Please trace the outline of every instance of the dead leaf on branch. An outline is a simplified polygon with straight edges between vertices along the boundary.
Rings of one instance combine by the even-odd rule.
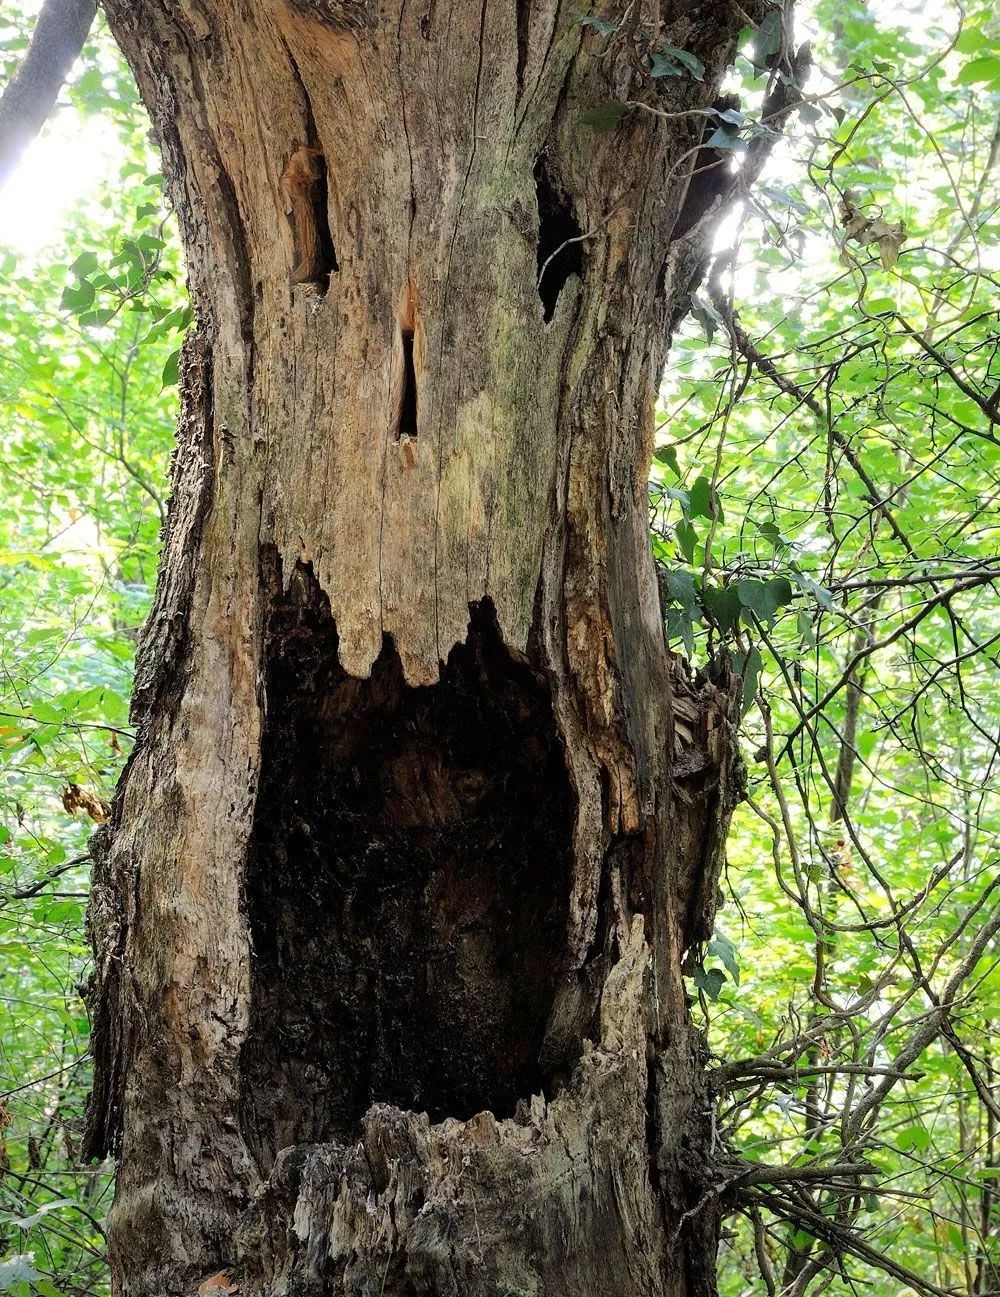
[[[102,824],[109,820],[111,812],[110,804],[104,799],[75,784],[70,784],[62,791],[62,803],[65,810],[75,818],[76,812],[80,810],[84,811],[95,823]]]
[[[837,209],[846,242],[852,241],[864,246],[878,245],[882,267],[887,270],[896,264],[900,250],[906,236],[905,221],[889,222],[882,216],[880,208],[877,215],[869,216],[858,206],[855,193],[847,189],[838,203]]]
[[[221,1272],[209,1277],[200,1284],[197,1291],[197,1297],[226,1297],[239,1292],[238,1286],[232,1283],[229,1275],[225,1272]]]

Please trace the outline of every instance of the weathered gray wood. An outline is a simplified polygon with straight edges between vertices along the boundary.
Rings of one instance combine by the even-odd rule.
[[[730,173],[717,169],[684,211],[706,119],[743,16],[720,3],[669,19],[662,35],[704,61],[705,79],[671,78],[653,101],[671,117],[635,112],[606,134],[581,122],[596,105],[650,91],[625,47],[612,51],[558,2],[338,4],[304,0],[107,0],[106,10],[155,119],[186,245],[199,326],[188,345],[174,497],[158,597],[142,649],[135,705],[140,732],[99,856],[94,898],[96,1075],[91,1151],[118,1150],[121,1164],[110,1232],[116,1292],[181,1295],[225,1270],[246,1294],[710,1294],[718,1210],[711,1193],[710,1113],[680,976],[684,950],[710,933],[726,823],[735,795],[732,681],[692,682],[667,656],[645,517],[654,402],[670,329],[685,310]]]

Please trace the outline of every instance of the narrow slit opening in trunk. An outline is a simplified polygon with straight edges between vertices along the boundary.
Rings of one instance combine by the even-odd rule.
[[[551,170],[544,154],[536,160],[534,171],[539,220],[537,250],[537,287],[543,310],[543,318],[547,323],[553,317],[558,299],[570,276],[574,274],[583,276],[583,254],[582,233],[576,218],[572,202]]]
[[[294,259],[291,277],[293,283],[312,284],[324,292],[328,289],[331,276],[339,270],[329,219],[327,170],[325,156],[317,148],[303,147],[295,150],[282,174],[282,187],[286,204],[286,213],[291,229]]]
[[[519,1100],[547,1089],[560,1063],[543,1044],[562,972],[571,881],[574,802],[544,676],[506,650],[488,603],[473,611],[466,642],[454,648],[436,686],[408,687],[395,648],[388,638],[368,680],[349,677],[337,663],[337,634],[327,601],[308,568],[298,567],[285,592],[275,578],[264,662],[267,709],[260,784],[247,867],[246,905],[253,945],[251,1022],[243,1057],[244,1133],[264,1169],[280,1149],[293,1144],[357,1138],[362,1113],[375,1101],[463,1120],[481,1110],[511,1117]]]
[[[399,353],[397,361],[398,371],[395,418],[395,436],[397,440],[407,437],[417,438],[418,432],[418,416],[417,385],[414,361],[414,331],[412,327],[400,326],[397,342]]]

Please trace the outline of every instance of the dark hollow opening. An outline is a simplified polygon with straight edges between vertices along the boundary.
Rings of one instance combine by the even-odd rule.
[[[486,1108],[501,1117],[513,1115],[518,1100],[545,1088],[547,1079],[540,1057],[562,964],[570,887],[573,800],[544,677],[505,650],[489,604],[473,612],[466,643],[453,649],[438,685],[416,688],[406,685],[396,650],[388,639],[368,681],[349,677],[337,663],[337,634],[328,603],[308,569],[299,567],[286,593],[275,593],[267,631],[265,673],[267,713],[261,778],[248,859],[245,898],[253,945],[251,1023],[243,1058],[244,1132],[263,1168],[288,1144],[356,1138],[360,1117],[373,1101],[463,1119]]]
[[[416,375],[414,364],[414,331],[404,327],[401,331],[401,340],[403,367],[403,388],[396,434],[397,440],[407,436],[414,437],[418,436],[418,416]]]
[[[328,173],[325,157],[319,158],[319,177],[313,189],[312,196],[317,238],[317,268],[316,281],[324,291],[328,288],[331,276],[339,271],[339,267],[329,221]]]
[[[329,287],[330,279],[339,269],[329,218],[328,174],[324,155],[317,148],[304,148],[296,151],[284,173],[283,182],[286,186],[292,209],[289,215],[294,240],[295,262],[293,282],[314,284],[325,293]]]
[[[544,156],[538,156],[534,169],[539,222],[537,250],[538,290],[543,309],[543,318],[547,322],[552,319],[559,296],[569,277],[574,274],[583,276],[583,245],[581,239],[582,232],[577,221],[571,201],[549,169]]]

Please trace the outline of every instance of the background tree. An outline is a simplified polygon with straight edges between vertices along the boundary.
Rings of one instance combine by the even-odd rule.
[[[893,491],[902,480],[890,459],[884,467],[876,433],[915,451],[904,477],[913,481],[895,495],[895,523],[911,537],[916,533],[924,563],[957,557],[941,547],[945,502],[941,484],[964,482],[979,493],[990,479],[990,461],[964,461],[968,447],[958,443],[940,456],[937,447],[923,457],[914,432],[924,412],[913,394],[923,391],[937,419],[951,407],[934,368],[914,369],[911,340],[894,317],[880,319],[881,355],[900,344],[903,349],[890,375],[905,400],[892,411],[901,431],[885,419],[887,388],[872,385],[872,370],[849,354],[844,362],[826,320],[852,321],[857,288],[845,277],[826,287],[821,307],[784,311],[797,288],[808,302],[824,282],[823,249],[830,247],[835,259],[843,232],[832,212],[841,188],[891,182],[897,149],[912,206],[924,192],[915,143],[941,134],[934,112],[951,113],[956,100],[953,78],[983,73],[982,60],[989,57],[989,29],[972,21],[959,41],[966,48],[937,60],[955,34],[929,31],[908,49],[894,31],[879,32],[859,13],[848,24],[840,7],[841,28],[829,48],[821,31],[817,48],[821,71],[834,68],[846,47],[860,64],[847,76],[852,85],[835,93],[814,82],[816,118],[797,131],[790,155],[776,158],[767,191],[762,191],[773,250],[763,249],[764,262],[773,255],[775,233],[790,225],[779,248],[788,273],[776,283],[773,265],[755,292],[742,271],[727,287],[726,272],[713,276],[697,305],[699,318],[716,331],[710,341],[685,338],[675,369],[680,385],[665,430],[670,440],[660,451],[664,478],[653,497],[670,631],[696,657],[723,638],[736,639],[737,665],[743,673],[750,758],[766,745],[767,730],[759,734],[752,699],[758,685],[771,707],[770,732],[777,735],[773,761],[750,766],[753,804],[789,835],[776,849],[777,875],[769,877],[765,864],[772,848],[766,837],[759,843],[747,817],[739,823],[734,852],[746,918],[725,917],[726,936],[718,932],[701,962],[693,956],[687,967],[691,986],[711,1015],[712,1041],[726,1060],[712,1077],[723,1102],[716,1132],[717,1165],[707,1205],[747,1213],[746,1265],[763,1264],[765,1284],[779,1284],[785,1273],[806,1292],[836,1283],[875,1282],[878,1291],[898,1292],[901,1272],[916,1270],[909,1282],[929,1290],[989,1290],[990,1198],[988,1127],[990,1117],[988,1063],[976,1035],[975,1022],[988,1019],[990,988],[988,963],[956,990],[964,1060],[950,1044],[933,1067],[940,1015],[932,1024],[926,1010],[928,990],[940,996],[966,954],[987,949],[993,909],[980,869],[990,869],[989,846],[991,803],[980,798],[975,817],[963,806],[964,822],[973,824],[972,867],[944,859],[933,871],[934,887],[924,891],[931,853],[950,842],[949,823],[938,823],[952,804],[950,774],[927,762],[898,726],[879,726],[875,716],[910,700],[910,727],[933,724],[938,735],[962,736],[962,748],[978,754],[966,771],[971,782],[989,766],[989,750],[969,743],[964,719],[990,733],[989,693],[975,690],[974,683],[991,665],[975,648],[960,663],[966,710],[932,709],[933,700],[956,678],[955,653],[942,649],[933,609],[913,621],[939,591],[950,595],[949,604],[971,599],[962,589],[977,571],[985,579],[976,587],[975,613],[987,620],[991,549],[989,533],[981,530],[961,569],[930,568],[934,574],[947,570],[955,579],[924,597],[905,558],[899,566],[891,521],[886,520],[882,495]],[[44,860],[32,878],[34,856],[25,823],[53,825],[51,812],[28,820],[29,807],[45,807],[35,771],[58,779],[65,770],[65,742],[87,718],[64,687],[80,637],[64,634],[56,664],[41,660],[44,673],[12,672],[21,692],[10,727],[18,739],[6,768],[21,781],[23,823],[12,806],[12,866],[29,871],[18,891],[42,884],[33,897],[12,900],[7,913],[46,916],[50,906],[69,903],[47,896]],[[968,114],[948,166],[962,177],[956,204],[945,194],[935,206],[921,199],[922,232],[929,247],[950,247],[956,277],[946,282],[953,321],[962,325],[966,345],[961,353],[962,382],[990,394],[989,351],[973,342],[977,330],[988,340],[991,322],[968,288],[978,280],[964,271],[979,222],[988,219],[993,201],[988,181],[982,186],[988,151],[978,146],[980,121],[989,126],[989,98],[958,95]],[[127,256],[110,277],[122,276],[118,287],[105,285],[100,271],[83,264],[68,276],[67,314],[82,323],[81,343],[85,350],[109,343],[107,331],[144,308],[142,291],[129,294]],[[19,1210],[26,1226],[11,1225],[11,1244],[37,1242],[36,1266],[49,1264],[57,1282],[74,1282],[66,1250],[46,1260],[68,1222],[82,1219],[69,1202],[42,1214]],[[904,295],[927,274],[920,247],[903,246],[898,264],[886,271],[855,239],[856,261],[868,282],[892,285],[906,325],[923,324],[926,306],[920,297],[914,307]],[[848,828],[840,834],[851,847],[859,835],[867,855],[848,858],[811,810],[819,786],[822,804],[833,805],[830,783],[841,788],[838,760],[856,745],[853,779],[846,807]],[[890,1050],[895,1060],[915,1042],[919,1054],[898,1064],[911,1078],[923,1072],[925,1080],[884,1086],[861,1143],[836,1137],[859,1104],[865,1105],[868,1076],[877,1078]],[[38,960],[65,963],[67,951],[57,939],[42,945],[37,939],[23,946],[25,963],[17,971],[23,998],[13,1017],[23,1035],[32,1029],[32,1013],[22,1003]],[[809,388],[800,375],[813,373],[825,354],[832,354],[836,363],[826,371],[820,406],[833,408],[832,428],[812,442],[802,430],[815,428],[817,416],[800,397]],[[172,325],[168,323],[162,337],[138,335],[136,374],[158,384]],[[15,1124],[8,1131],[12,1165],[30,1171],[30,1106],[14,1095]],[[841,171],[812,168],[821,185],[800,187],[791,170],[796,154],[809,151],[822,162],[825,150],[836,155]],[[722,1283],[739,1286],[743,1237],[738,1228],[731,1235],[732,1252],[723,1252]],[[852,492],[853,457],[872,481],[873,467],[885,472],[887,486],[877,495]],[[58,1201],[35,1171],[36,1185],[7,1178],[7,1191],[25,1193],[39,1206]],[[901,215],[877,193],[861,192],[867,219],[884,217],[891,227]],[[878,987],[874,1001],[856,993],[821,1020],[823,1001],[861,986],[867,977]],[[904,671],[912,653],[936,675],[929,688],[912,688]],[[884,875],[889,867],[889,885],[901,900],[894,911],[866,879],[870,867]],[[863,921],[847,932],[835,908],[851,895],[865,911]],[[754,208],[743,228],[745,265],[759,264]],[[59,600],[47,606],[37,600],[27,625],[49,618],[56,628],[66,623]],[[839,523],[838,544],[828,548],[812,520],[826,516]],[[50,447],[65,425],[54,418],[34,434],[36,444]],[[14,413],[9,435],[19,444],[35,413],[31,410]],[[44,699],[54,707],[48,728],[31,722],[32,705]],[[754,68],[742,62],[745,107],[753,107]],[[739,120],[729,120],[724,133],[735,157],[741,149]],[[891,819],[884,791],[880,803],[867,790],[884,787],[886,768],[892,769]],[[49,480],[56,486],[72,455],[52,456]],[[11,610],[10,625],[15,643],[26,615],[24,602]],[[774,428],[762,423],[768,391],[778,400]],[[843,129],[823,105],[830,103],[838,114],[845,101],[854,116]],[[858,637],[872,620],[887,627],[870,645]],[[945,894],[968,915],[965,925],[956,925],[952,909],[937,902]],[[794,774],[803,793],[801,818],[797,809],[796,784],[783,777],[794,752]],[[27,1253],[10,1270],[12,1284],[26,1282]],[[780,948],[783,967],[754,957],[757,941],[770,956]],[[745,398],[722,402],[723,417],[710,420],[719,391]],[[106,403],[95,407],[95,423],[102,429],[112,426]],[[813,1016],[820,1025],[819,1035],[800,1032],[794,1024]],[[845,739],[846,716],[854,710],[858,744]],[[30,599],[38,580],[26,575],[14,585]],[[117,309],[113,319],[81,321],[89,311]],[[735,376],[728,386],[718,363],[732,356]],[[968,187],[982,187],[982,196],[971,217]],[[920,109],[914,114],[909,78],[921,88]],[[913,959],[932,974],[922,982],[911,975]],[[38,329],[24,321],[25,356]],[[801,954],[811,936],[817,972]],[[830,193],[829,220],[813,195]],[[850,645],[844,657],[836,648],[842,625]],[[47,1153],[50,1179],[63,1154]],[[101,721],[104,702],[91,699],[92,716]],[[956,373],[955,351],[937,349]],[[73,1122],[71,1094],[59,1120]],[[925,1087],[926,1099],[913,1104],[914,1084]],[[158,280],[161,301],[151,312],[165,310],[164,282]],[[853,131],[854,149],[843,149],[845,132]],[[862,332],[870,296],[862,307],[857,331]],[[44,1080],[36,1091],[41,1100],[53,1084]],[[867,711],[877,678],[876,713]],[[904,626],[897,637],[881,645],[895,625]],[[957,507],[953,524],[961,528],[966,515]],[[934,1029],[921,1046],[917,1038],[930,1024]],[[728,479],[729,465],[740,467],[739,479]],[[962,528],[962,547],[970,545],[970,528]],[[926,1114],[936,1108],[942,1116],[931,1125]],[[756,450],[749,461],[744,453],[748,438]],[[97,247],[99,267],[112,259]],[[969,368],[978,354],[984,357],[982,369]],[[800,730],[801,716],[821,704]],[[972,173],[958,161],[976,158]],[[790,733],[798,747],[781,748]],[[864,605],[878,595],[874,615]],[[896,1233],[896,1220],[905,1220],[904,1235]],[[735,983],[743,954],[742,987]],[[884,1182],[881,1197],[873,1196],[876,1182]],[[789,380],[801,383],[801,391],[788,390]],[[820,740],[827,725],[832,738],[825,744]],[[805,993],[819,976],[819,992]],[[896,1200],[905,1206],[905,1217],[892,1206]],[[804,915],[804,926],[796,928],[796,912]],[[791,697],[800,713],[786,712]],[[844,455],[829,454],[830,440]],[[975,1121],[983,1122],[981,1136],[974,1134]],[[850,1158],[864,1159],[865,1173]],[[616,32],[597,33],[613,42]],[[21,524],[32,511],[22,506]],[[857,161],[872,158],[867,171]],[[747,349],[763,358],[747,360]],[[878,529],[889,527],[888,543]],[[957,233],[966,241],[950,246]],[[913,232],[913,211],[905,213]],[[855,700],[844,713],[844,698]],[[944,979],[935,991],[937,970]],[[909,601],[899,592],[916,591]],[[77,782],[88,787],[81,769]]]

